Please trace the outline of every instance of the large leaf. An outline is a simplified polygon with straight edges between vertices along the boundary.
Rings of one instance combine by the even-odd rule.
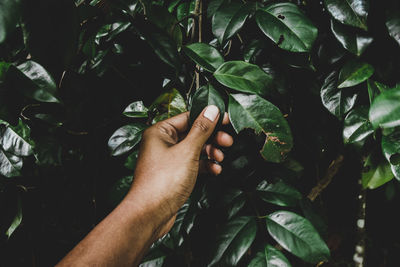
[[[2,175],[9,178],[12,177],[21,175],[20,174],[20,170],[21,170],[23,165],[23,161],[21,157],[14,155],[4,151],[0,148],[0,175]]]
[[[223,64],[215,71],[214,76],[220,83],[228,87],[236,90],[241,92],[254,93],[259,95],[264,96],[271,92],[273,87],[273,78],[268,74],[264,72],[261,68],[256,65],[252,64],[242,61],[230,61]]]
[[[350,25],[356,27],[367,30],[367,20],[369,5],[368,0],[324,0],[325,5],[327,9],[332,16],[334,18],[340,22],[344,24]]]
[[[251,128],[258,134],[262,133],[266,135],[264,146],[260,152],[265,160],[273,162],[280,162],[285,158],[287,153],[291,150],[293,143],[291,131],[287,122],[278,108],[268,101],[256,95],[232,94],[229,97],[229,108],[228,108],[230,119],[234,129],[238,133],[244,129]]]
[[[183,48],[183,51],[196,63],[205,69],[211,72],[214,72],[223,62],[224,64],[224,60],[222,56],[217,49],[207,44],[201,43],[195,43],[187,46]]]
[[[377,96],[371,105],[369,113],[369,117],[371,122],[375,128],[381,127],[382,128],[390,128],[400,126],[400,85],[390,90],[384,92]]]
[[[245,4],[236,1],[231,3],[227,2],[222,4],[215,13],[212,18],[212,31],[214,35],[218,40],[220,44],[222,44],[238,32],[242,28],[254,5],[254,4],[250,2]]]
[[[224,101],[218,92],[213,87],[210,83],[209,85],[203,86],[196,91],[192,98],[190,113],[190,124],[192,124],[200,114],[206,106],[210,105],[214,105],[218,107],[220,112],[219,122],[221,123],[223,119],[223,116],[225,112],[225,105]]]
[[[294,52],[309,52],[317,36],[318,32],[317,28],[312,23],[295,4],[284,2],[282,3],[275,3],[267,6],[267,7],[260,9],[256,12],[256,21],[259,27],[263,32],[267,36],[283,49]]]
[[[372,125],[369,120],[368,115],[369,109],[365,106],[361,106],[349,112],[345,118],[344,122],[343,133],[344,143],[353,143],[358,142],[363,140],[369,136],[374,132]]]
[[[20,17],[20,0],[0,0],[0,45],[5,40],[7,36],[16,26]]]
[[[374,189],[379,187],[388,182],[394,178],[389,162],[385,161],[380,158],[378,153],[371,153],[368,157],[364,165],[364,170],[362,173],[362,186],[365,188]]]
[[[255,219],[252,217],[239,217],[230,221],[223,227],[221,232],[217,234],[216,241],[216,245],[217,247],[214,251],[211,261],[207,266],[236,266],[242,257],[250,247],[256,235],[257,227]]]
[[[274,247],[268,244],[267,244],[262,252],[258,252],[255,256],[253,260],[249,263],[248,267],[291,267],[291,265],[287,258],[285,257],[283,253]]]
[[[312,263],[317,263],[326,260],[331,256],[328,248],[324,241],[321,238],[316,230],[308,220],[292,212],[286,211],[278,211],[271,214],[266,217],[267,229],[269,233],[282,247],[307,262]]]
[[[33,152],[33,148],[34,144],[30,137],[30,127],[21,121],[23,120],[19,120],[18,125],[14,127],[5,123],[0,122],[0,146],[4,151],[12,154],[18,156],[30,156]]]
[[[371,77],[374,72],[374,69],[372,65],[356,60],[351,60],[346,63],[342,68],[339,73],[338,88],[342,88],[354,86],[359,84],[365,81],[370,77]]]
[[[128,117],[137,118],[146,118],[148,115],[148,109],[147,109],[142,101],[135,101],[127,106],[124,111],[123,114]]]
[[[34,99],[38,101],[45,102],[60,102],[56,97],[56,93],[57,87],[55,82],[51,75],[39,64],[30,60],[17,66],[17,67],[31,82],[32,84],[29,89],[28,87],[22,89],[25,95]]]
[[[172,117],[181,113],[187,111],[186,102],[182,95],[174,88],[169,91],[161,95],[153,102],[149,108],[150,113],[151,112],[156,114],[153,120],[153,123]]]
[[[399,180],[400,180],[400,131],[398,128],[397,130],[388,135],[384,136],[382,136],[382,150],[384,155],[387,160],[391,165],[391,169],[395,177]]]
[[[387,5],[386,20],[386,26],[391,37],[400,45],[400,25],[399,2],[393,1],[394,5]]]
[[[140,142],[141,138],[142,132],[147,126],[140,123],[133,123],[128,125],[123,126],[115,131],[108,141],[108,145],[111,151],[111,155],[116,156],[121,155],[129,151],[133,148]]]
[[[337,73],[332,71],[327,77],[324,82],[321,89],[321,97],[323,105],[328,109],[330,113],[331,113],[341,119],[354,105],[357,97],[357,94],[348,89],[344,89],[338,88],[337,83]]]
[[[352,29],[348,26],[339,23],[334,20],[331,20],[331,29],[336,38],[342,45],[346,49],[359,57],[372,42],[373,38],[365,33],[361,33]]]
[[[270,203],[281,206],[296,206],[302,197],[301,193],[294,188],[288,185],[281,180],[277,182],[272,184],[265,181],[263,181],[257,186],[256,190],[256,194],[263,200]]]

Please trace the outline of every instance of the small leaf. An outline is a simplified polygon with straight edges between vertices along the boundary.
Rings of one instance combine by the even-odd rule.
[[[17,209],[16,214],[11,224],[7,230],[5,234],[9,238],[20,225],[22,221],[23,216],[22,211],[22,203],[21,198],[18,194],[17,199]]]
[[[256,235],[257,227],[255,219],[252,217],[238,217],[228,222],[225,226],[221,228],[221,232],[217,234],[216,241],[216,248],[213,252],[213,256],[211,262],[206,266],[236,266],[242,257],[250,247]]]
[[[373,100],[381,93],[390,89],[390,88],[383,84],[372,80],[370,79],[369,78],[367,82],[368,86],[368,91],[370,103],[372,104]]]
[[[268,74],[264,72],[261,68],[256,65],[252,64],[242,61],[230,61],[223,64],[215,71],[214,76],[218,81],[223,85],[241,92],[254,93],[259,95],[264,96],[271,92],[273,87],[273,78]]]
[[[137,161],[139,152],[139,150],[136,150],[130,154],[127,158],[124,164],[125,167],[130,170],[134,170],[136,166]]]
[[[342,88],[354,86],[359,84],[365,81],[370,77],[371,77],[374,72],[374,69],[372,65],[359,61],[355,60],[351,60],[346,63],[342,68],[339,73],[338,88]]]
[[[156,114],[152,122],[153,124],[157,122],[174,116],[187,111],[186,103],[184,98],[179,92],[179,91],[174,88],[169,91],[161,95],[153,102],[149,108],[149,112]]]
[[[208,86],[203,86],[196,91],[192,98],[192,101],[190,113],[190,124],[191,126],[206,106],[213,105],[218,106],[220,113],[219,119],[219,123],[222,123],[223,117],[224,112],[225,114],[225,105],[224,101],[218,92],[214,88],[211,84],[207,85]]]
[[[0,44],[4,42],[8,34],[14,30],[19,20],[20,16],[20,0],[1,0],[0,3]]]
[[[298,205],[298,201],[302,199],[301,193],[294,188],[288,185],[281,180],[273,184],[263,181],[257,186],[256,190],[256,194],[263,200],[270,203],[281,206],[294,206]]]
[[[337,72],[332,72],[327,76],[321,89],[321,97],[323,105],[334,115],[339,118],[342,118],[349,110],[353,108],[357,97],[357,94],[350,90],[338,88],[337,83]]]
[[[21,157],[14,155],[11,154],[4,151],[0,147],[0,174],[8,178],[18,176],[20,175],[20,169],[21,171],[23,165],[23,161]]]
[[[344,121],[343,136],[345,143],[353,143],[358,142],[363,140],[369,136],[374,132],[372,125],[369,120],[368,115],[368,107],[364,106],[360,106],[353,110],[348,113]]]
[[[215,13],[212,18],[212,31],[214,35],[218,40],[220,44],[222,44],[233,36],[242,28],[254,5],[253,3],[247,3],[243,4],[235,1],[230,3],[225,1],[218,9]]]
[[[388,30],[390,36],[400,45],[400,22],[399,7],[399,3],[395,1],[393,1],[394,5],[384,5],[387,7],[386,18],[386,23],[385,23]]]
[[[277,211],[267,216],[266,220],[267,224],[267,229],[270,235],[284,248],[303,260],[310,263],[317,263],[328,259],[330,255],[329,249],[316,230],[308,220],[292,212],[286,211]]]
[[[148,116],[147,111],[148,113],[148,109],[145,106],[142,101],[135,101],[127,106],[124,111],[123,114],[128,117],[135,118],[145,118]]]
[[[12,154],[18,156],[30,156],[33,152],[33,147],[34,143],[30,138],[30,128],[20,119],[17,126],[13,127],[12,125],[5,124],[0,121],[0,145],[4,151]]]
[[[334,18],[340,22],[344,24],[360,28],[367,31],[367,21],[368,11],[369,7],[368,0],[324,0],[325,5],[327,9],[332,16]]]
[[[371,153],[367,159],[364,165],[364,170],[362,173],[362,186],[365,188],[373,189],[377,188],[393,179],[394,177],[393,173],[392,173],[390,164],[386,161],[380,159],[375,153]]]
[[[391,128],[395,127],[400,126],[400,85],[390,90],[382,92],[379,96],[377,96],[371,105],[369,113],[369,118],[374,128],[379,128],[377,127],[386,128]]]
[[[180,21],[180,22],[184,29],[186,29],[186,34],[189,35],[191,29],[194,22],[194,18],[188,17],[194,12],[195,6],[195,0],[190,0],[192,1],[185,1],[178,6],[176,11],[177,15],[177,20]]]
[[[259,27],[265,35],[275,42],[280,48],[294,52],[309,52],[317,36],[318,32],[317,28],[312,23],[295,4],[284,2],[282,3],[274,3],[256,11],[256,21]]]
[[[222,56],[217,49],[207,44],[201,43],[195,43],[187,46],[183,48],[183,50],[187,56],[188,56],[196,63],[208,71],[213,72],[223,63],[224,63],[224,60]]]
[[[361,33],[357,32],[349,27],[339,23],[334,20],[331,20],[331,29],[336,38],[342,45],[346,49],[355,55],[360,56],[372,42],[373,38],[365,33]]]
[[[262,252],[258,252],[254,258],[247,267],[291,267],[291,265],[287,258],[285,257],[283,253],[274,247],[268,244],[267,244]]]
[[[390,134],[385,136],[384,134],[382,137],[382,150],[385,157],[390,164],[393,175],[399,180],[400,180],[400,171],[399,173],[400,167],[400,129],[396,129],[393,133]]]
[[[271,162],[280,162],[285,158],[287,153],[291,150],[293,143],[291,131],[287,122],[278,108],[268,101],[256,95],[232,94],[229,97],[229,106],[228,110],[230,119],[233,127],[237,133],[247,128],[253,128],[256,134],[262,133],[266,135],[264,146],[260,152],[264,159]]]
[[[123,154],[129,151],[133,148],[140,142],[142,133],[146,126],[140,123],[135,123],[127,125],[122,127],[115,131],[108,141],[108,145],[110,149],[112,156],[118,156]]]

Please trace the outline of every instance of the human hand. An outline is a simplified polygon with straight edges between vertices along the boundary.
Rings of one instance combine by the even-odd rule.
[[[155,211],[151,220],[155,223],[156,239],[169,231],[173,225],[177,212],[189,197],[194,187],[199,171],[205,171],[217,175],[221,173],[222,167],[213,161],[220,162],[225,158],[223,152],[215,146],[228,147],[233,144],[233,138],[225,132],[218,131],[210,144],[205,144],[212,134],[220,116],[218,108],[214,106],[207,106],[193,124],[192,128],[187,133],[189,126],[189,111],[157,123],[143,132],[139,155],[134,175],[134,180],[130,191],[127,197],[140,202],[144,209]],[[230,122],[228,116],[225,112],[223,122],[224,126]],[[200,160],[201,153],[205,153],[210,160]]]

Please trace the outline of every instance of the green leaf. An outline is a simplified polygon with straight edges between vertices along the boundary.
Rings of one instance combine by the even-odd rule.
[[[351,60],[346,63],[342,68],[339,73],[338,88],[342,88],[354,86],[359,84],[365,81],[370,77],[371,77],[374,72],[374,69],[372,65],[356,60]]]
[[[383,84],[372,80],[370,79],[368,79],[367,83],[368,87],[368,91],[370,103],[372,104],[373,100],[381,93],[385,91],[390,89],[390,88]]]
[[[331,20],[331,29],[336,38],[342,45],[346,49],[359,57],[372,42],[373,38],[365,33],[361,33],[352,29],[348,26],[339,23],[334,20]]]
[[[214,35],[218,40],[220,44],[222,44],[236,34],[242,28],[254,5],[253,3],[247,3],[243,4],[239,2],[231,2],[233,3],[226,2],[221,5],[213,16],[212,19],[212,31]]]
[[[4,151],[0,147],[0,174],[8,178],[21,175],[20,174],[20,170],[21,170],[23,165],[23,161],[21,157],[14,155]]]
[[[134,170],[136,166],[137,161],[139,152],[139,150],[136,150],[130,154],[127,158],[124,164],[124,165],[127,169]]]
[[[369,118],[375,129],[379,127],[384,128],[392,128],[400,125],[400,85],[390,90],[383,92],[378,96],[375,99],[371,105],[369,113]]]
[[[345,118],[344,122],[343,133],[344,143],[353,143],[358,142],[363,140],[369,136],[374,132],[372,125],[369,120],[368,115],[369,109],[365,106],[360,106],[349,112]]]
[[[111,188],[109,194],[108,199],[112,207],[115,207],[121,202],[128,192],[131,186],[133,178],[133,175],[129,175],[122,178],[115,182]]]
[[[252,64],[242,61],[230,61],[223,64],[215,71],[214,76],[218,81],[223,85],[241,92],[254,93],[259,95],[264,96],[271,92],[273,87],[273,78],[268,74],[264,72],[261,68],[256,65]]]
[[[46,102],[59,103],[59,101],[56,97],[57,86],[54,80],[48,72],[39,64],[30,60],[17,66],[17,67],[24,75],[26,77],[32,82],[31,88],[23,89],[25,95],[38,101],[42,102]]]
[[[334,18],[340,22],[344,24],[360,28],[367,31],[367,20],[369,5],[368,0],[324,0],[325,5],[327,9],[332,16]]]
[[[194,18],[188,17],[194,12],[195,6],[195,0],[190,0],[192,1],[186,1],[182,3],[177,7],[177,12],[176,10],[177,15],[177,19],[186,31],[186,34],[189,35],[189,34],[194,22]]]
[[[268,244],[267,244],[262,252],[258,252],[254,258],[249,264],[248,267],[291,267],[291,265],[287,258],[285,257],[283,253],[274,247]]]
[[[212,260],[207,266],[236,266],[242,257],[250,247],[256,235],[257,227],[255,219],[252,217],[244,217],[246,216],[236,218],[228,222],[225,226],[221,228],[221,232],[217,234],[216,241],[216,248],[213,252]]]
[[[328,259],[330,255],[329,249],[316,230],[308,220],[292,212],[286,211],[277,211],[267,216],[266,220],[268,232],[281,246],[303,260],[310,263],[317,263]]]
[[[265,45],[264,42],[263,42],[259,40],[252,40],[245,48],[243,52],[243,58],[245,62],[248,62],[254,64],[256,60],[257,55],[261,52]]]
[[[228,0],[212,0],[208,3],[207,12],[207,17],[208,19],[212,19],[212,18],[219,8],[225,3],[229,3],[232,1]]]
[[[135,118],[146,118],[148,115],[148,110],[145,106],[142,101],[135,101],[127,106],[122,114],[128,117]]]
[[[17,126],[15,127],[0,121],[0,146],[4,151],[12,154],[16,156],[30,156],[33,152],[33,148],[34,144],[30,137],[30,128],[20,119]]]
[[[298,205],[298,201],[302,199],[301,193],[294,188],[288,185],[281,180],[273,184],[269,183],[265,182],[267,181],[262,181],[256,188],[256,194],[263,200],[267,202],[280,206],[294,206]]]
[[[224,63],[224,60],[222,56],[217,49],[207,44],[201,43],[195,43],[187,46],[183,48],[183,50],[187,56],[188,56],[196,63],[208,71],[213,72],[222,64]]]
[[[318,32],[317,28],[312,23],[295,4],[284,2],[282,3],[276,3],[269,5],[264,8],[260,9],[256,12],[256,21],[259,27],[265,35],[275,42],[280,48],[294,52],[309,52],[317,36]]]
[[[285,158],[287,153],[291,150],[293,143],[291,131],[287,122],[278,108],[268,101],[256,95],[232,94],[229,97],[229,106],[228,110],[230,119],[233,127],[237,133],[247,128],[253,128],[256,134],[262,133],[266,135],[264,146],[260,152],[264,159],[271,162],[280,162]]]
[[[161,95],[153,102],[149,108],[149,111],[155,114],[155,116],[153,120],[153,124],[157,122],[174,116],[187,111],[186,103],[184,98],[179,92],[179,91],[174,88],[169,91]]]
[[[194,124],[193,123],[207,105],[214,105],[218,107],[220,112],[219,123],[222,123],[223,117],[224,112],[225,114],[225,105],[224,101],[218,92],[214,88],[211,84],[207,85],[208,86],[203,86],[196,91],[192,98],[190,113],[190,125]]]
[[[17,198],[17,209],[16,214],[11,224],[7,230],[5,234],[9,238],[20,225],[22,221],[23,216],[22,211],[22,203],[20,195],[18,195]]]
[[[0,0],[0,44],[4,42],[8,34],[14,30],[19,20],[20,16],[20,0]]]
[[[240,190],[236,189],[229,189],[228,191],[223,194],[220,204],[224,211],[226,211],[228,221],[232,218],[242,209],[246,202],[246,197],[244,192]]]
[[[382,142],[381,144],[383,153],[388,162],[391,164],[391,168],[392,172],[397,179],[400,180],[400,171],[399,173],[400,167],[400,129],[395,129],[397,130],[387,136],[383,135],[382,138]]]
[[[365,188],[373,189],[377,188],[393,179],[394,177],[393,173],[392,173],[390,164],[386,161],[380,159],[375,153],[371,153],[367,159],[364,165],[364,170],[362,173],[362,186]]]
[[[165,253],[160,250],[156,250],[145,257],[139,267],[162,267],[167,256]]]
[[[135,123],[123,126],[115,131],[108,141],[108,145],[110,149],[112,156],[118,156],[123,154],[129,151],[133,148],[140,142],[142,133],[146,126],[146,125],[139,123]]]
[[[400,21],[399,6],[398,2],[392,1],[397,4],[393,5],[394,6],[388,5],[384,5],[387,7],[386,18],[386,23],[385,23],[388,30],[390,36],[400,45]]]
[[[328,111],[337,117],[342,118],[349,110],[353,108],[357,97],[357,93],[350,91],[352,90],[338,88],[337,83],[337,73],[334,71],[327,76],[321,89],[321,99],[323,104]]]

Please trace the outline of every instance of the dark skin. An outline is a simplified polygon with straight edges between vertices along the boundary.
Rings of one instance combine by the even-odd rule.
[[[179,208],[186,202],[194,187],[199,172],[207,172],[217,175],[221,173],[222,167],[212,161],[206,161],[200,160],[201,153],[205,153],[210,159],[220,162],[224,159],[224,153],[216,147],[230,147],[233,143],[233,137],[222,131],[217,132],[211,143],[206,145],[215,128],[220,115],[217,107],[209,106],[203,110],[189,130],[189,112],[184,113],[158,123],[148,128],[143,134],[138,161],[135,170],[133,183],[129,192],[122,202],[79,243],[57,266],[137,266],[152,243],[165,234],[172,228]],[[223,125],[229,124],[229,117],[224,113]]]

